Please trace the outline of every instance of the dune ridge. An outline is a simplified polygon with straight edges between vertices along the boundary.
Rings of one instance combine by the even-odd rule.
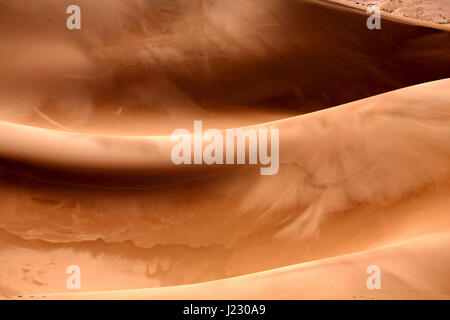
[[[18,244],[18,261],[22,260],[20,250],[29,250],[28,257],[48,256],[48,260],[55,260],[55,273],[45,272],[39,281],[51,287],[59,283],[55,291],[65,290],[63,282],[56,280],[64,275],[61,263],[68,258],[78,261],[89,274],[98,274],[98,264],[106,265],[119,259],[124,270],[114,270],[134,284],[138,278],[142,286],[155,287],[212,280],[274,269],[288,265],[367,250],[418,237],[447,231],[450,224],[448,213],[450,138],[448,102],[450,79],[398,90],[333,108],[265,124],[282,129],[280,144],[280,173],[268,180],[250,167],[232,168],[223,173],[206,166],[196,169],[197,180],[186,189],[179,175],[172,185],[135,191],[126,187],[115,190],[95,189],[34,179],[32,174],[26,179],[3,179],[3,190],[2,229],[23,239]],[[86,280],[90,292],[107,280]],[[94,263],[88,257],[94,251],[103,252],[103,258]],[[108,287],[119,289],[124,286],[113,281]],[[227,190],[227,198],[216,198],[223,190]],[[10,245],[17,241],[7,236],[4,241]],[[279,253],[275,257],[269,248],[277,248]],[[292,145],[300,145],[296,152],[292,152]],[[4,251],[3,257],[11,256],[12,252]],[[86,137],[74,135],[84,143]],[[31,283],[26,290],[36,291]],[[8,273],[21,268],[15,265]],[[74,134],[60,133],[64,138]],[[130,239],[136,248],[126,244]],[[171,172],[177,172],[177,167],[173,165]],[[176,199],[184,204],[179,208]],[[22,218],[26,224],[25,228],[20,222]],[[364,148],[367,142],[371,149]]]
[[[131,299],[135,300],[144,299],[160,300],[167,299],[198,299],[202,300],[215,299],[348,299],[437,299],[447,300],[450,298],[448,288],[449,287],[446,266],[449,262],[448,250],[444,250],[450,245],[449,233],[442,233],[394,244],[384,247],[348,255],[318,260],[310,262],[228,279],[182,286],[151,289],[142,289],[102,292],[51,294],[33,297],[37,299],[47,298],[52,299]],[[388,286],[381,292],[368,289],[364,286],[367,276],[364,270],[374,263],[382,264]],[[425,259],[439,259],[441,263],[430,264],[424,263]],[[419,278],[428,278],[426,282],[419,282]],[[415,268],[410,267],[414,263]]]
[[[185,127],[197,119],[203,119],[215,128],[237,127],[275,120],[326,108],[412,85],[447,78],[450,58],[450,33],[441,26],[408,21],[385,13],[382,29],[374,32],[366,28],[367,13],[360,7],[343,2],[299,0],[276,0],[229,2],[189,2],[178,0],[170,4],[166,1],[118,1],[114,4],[78,0],[86,15],[84,29],[69,35],[65,29],[65,7],[70,1],[44,0],[41,5],[23,11],[26,1],[20,0],[13,3],[1,0],[2,46],[0,52],[0,63],[4,76],[0,79],[1,91],[0,120],[40,127],[78,132],[124,135],[168,135],[174,128]],[[45,59],[35,59],[26,53],[37,51]],[[40,43],[29,39],[37,33]],[[19,25],[12,20],[21,18]],[[118,23],[111,23],[112,16]]]
[[[45,0],[34,6],[23,0],[0,2],[0,70],[0,208],[0,299],[127,299],[202,298],[283,299],[324,298],[351,299],[450,298],[448,245],[450,240],[450,40],[449,28],[383,14],[382,30],[367,30],[365,8],[342,1],[309,0],[177,1],[79,1],[84,17],[83,32],[71,33],[64,29],[68,0]],[[275,176],[261,176],[258,165],[174,165],[170,158],[172,130],[179,128],[192,129],[193,121],[201,119],[205,128],[263,128],[280,130],[280,171]],[[68,264],[78,264],[82,271],[82,289],[74,294],[66,286]],[[366,288],[366,268],[374,263],[382,269],[382,290],[373,291]]]

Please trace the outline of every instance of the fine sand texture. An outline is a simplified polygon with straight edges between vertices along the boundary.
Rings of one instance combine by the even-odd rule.
[[[81,30],[67,31],[65,8],[72,3],[68,0],[45,0],[31,7],[26,0],[0,0],[0,70],[0,120],[52,129],[100,134],[131,135],[170,135],[174,128],[186,128],[199,118],[208,126],[221,129],[251,125],[289,117],[339,105],[396,89],[449,77],[450,61],[450,28],[435,24],[431,27],[417,20],[405,19],[385,13],[380,30],[370,30],[365,26],[368,15],[362,6],[348,6],[343,2],[298,0],[188,1],[141,1],[77,0],[83,10]]]
[[[0,299],[450,299],[450,77],[450,32],[445,26],[383,13],[381,30],[367,30],[365,7],[341,1],[292,0],[188,1],[79,1],[83,17],[82,30],[70,31],[65,28],[65,9],[71,1],[42,0],[39,5],[28,5],[28,1],[0,1],[0,147]],[[203,128],[230,128],[279,130],[279,169],[276,175],[260,175],[261,165],[176,165],[171,161],[172,131],[181,127],[193,132],[194,120],[203,120]],[[67,266],[78,265],[81,271],[81,289],[67,288]],[[367,288],[368,266],[380,268],[381,289]]]
[[[275,279],[269,288],[248,292],[247,298],[280,297],[303,298],[308,296],[307,284],[303,292],[300,280],[294,288],[278,287],[278,277],[284,277],[284,266],[300,264],[288,269],[290,276],[314,280],[306,272],[327,258],[326,267],[317,269],[317,287],[311,297],[329,298],[333,291],[323,289],[322,282],[334,281],[335,273],[327,268],[343,268],[341,282],[350,285],[335,298],[359,297],[365,285],[361,280],[367,267],[372,264],[395,271],[395,277],[388,272],[386,284],[390,289],[369,296],[381,298],[424,298],[448,296],[449,290],[447,260],[448,235],[450,224],[449,208],[450,142],[450,79],[399,90],[329,109],[261,125],[280,128],[280,170],[276,176],[259,176],[259,169],[248,166],[219,169],[187,166],[183,173],[165,157],[164,146],[169,143],[162,137],[124,143],[120,137],[103,137],[103,144],[94,143],[99,137],[2,124],[2,136],[12,137],[16,143],[11,148],[2,140],[2,157],[22,160],[5,162],[2,183],[2,276],[2,290],[8,295],[20,293],[38,294],[66,291],[64,269],[69,261],[76,262],[84,272],[84,290],[123,289],[177,285],[244,275],[249,277],[224,280],[218,284],[245,287],[248,280],[266,288],[268,279]],[[183,287],[178,296],[175,289],[161,289],[161,296],[183,297],[184,287],[195,291],[194,297],[230,297],[219,285]],[[113,167],[107,189],[103,185],[104,179],[79,182],[100,164],[102,168]],[[143,168],[137,164],[147,163],[146,177],[140,175],[124,182],[122,166]],[[56,149],[69,147],[78,153],[77,159],[53,156]],[[30,143],[49,146],[38,158],[28,147]],[[64,176],[64,182],[60,181],[57,164],[80,174]],[[104,293],[95,297],[122,297],[125,293]],[[151,289],[149,297],[156,297],[160,291]],[[125,182],[141,186],[135,191]],[[38,162],[45,166],[30,166],[28,162]],[[143,298],[146,292],[136,291],[137,297]],[[352,276],[355,269],[359,270],[358,277]],[[428,277],[441,277],[438,282]],[[249,274],[266,271],[253,277]],[[423,259],[426,267],[417,263]],[[110,163],[119,156],[121,161]]]

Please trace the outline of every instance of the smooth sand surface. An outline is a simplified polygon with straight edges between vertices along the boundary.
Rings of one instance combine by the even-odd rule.
[[[385,14],[381,30],[368,30],[366,26],[367,15],[365,8],[340,1],[276,0],[229,2],[143,1],[118,0],[113,4],[108,0],[78,0],[83,12],[82,30],[72,32],[65,29],[65,10],[70,1],[42,0],[39,6],[28,6],[25,0],[12,1],[2,0],[0,4],[0,34],[3,40],[0,44],[0,67],[3,75],[0,79],[0,120],[50,129],[98,134],[133,135],[170,135],[173,129],[192,125],[193,120],[201,119],[210,127],[223,129],[262,123],[339,105],[403,87],[446,78],[450,67],[450,33],[442,26]]]
[[[444,27],[384,14],[382,30],[370,31],[365,26],[367,15],[363,8],[340,1],[307,1],[287,0],[194,2],[96,1],[80,1],[85,20],[82,31],[73,33],[65,29],[65,8],[70,2],[46,0],[39,6],[26,6],[27,1],[0,1],[0,66],[4,76],[0,78],[0,298],[98,299],[281,299],[325,298],[346,299],[449,299],[450,181],[450,34]],[[275,176],[260,176],[260,165],[174,165],[169,156],[174,143],[169,134],[180,127],[193,131],[193,120],[202,120],[205,128],[279,129],[280,133],[279,171]],[[378,265],[381,270],[381,290],[370,290],[366,288],[367,266]],[[81,267],[81,289],[73,291],[66,287],[68,265]]]
[[[448,232],[450,226],[449,199],[450,120],[450,79],[398,90],[330,109],[262,125],[280,128],[280,172],[274,176],[260,176],[258,169],[232,167],[223,172],[201,166],[192,180],[177,175],[173,184],[163,185],[158,176],[159,187],[150,186],[135,190],[111,183],[108,190],[93,181],[91,187],[70,184],[69,177],[63,185],[51,181],[53,175],[36,167],[30,169],[28,177],[12,179],[17,173],[14,165],[4,164],[10,178],[3,180],[2,241],[1,263],[3,291],[9,295],[17,289],[35,295],[65,290],[65,262],[77,262],[85,274],[83,290],[119,289],[167,286],[225,278],[273,269],[300,263],[351,254],[355,262],[373,250],[378,258],[388,249],[376,249],[388,246],[404,250],[396,243],[414,241],[421,250],[410,250],[408,258],[389,255],[387,268],[394,268],[395,260],[400,265],[407,264],[417,272],[429,272],[414,264],[429,247],[435,256],[442,249],[442,258],[426,259],[440,265],[445,257],[448,236],[436,236]],[[417,277],[418,284],[439,285],[439,291],[429,290],[414,283],[386,282],[392,290],[377,292],[374,297],[419,298],[446,295],[449,289],[445,281],[436,284]],[[271,290],[265,289],[247,297],[281,297],[285,289],[278,288],[275,281]],[[339,281],[348,281],[349,286],[337,298],[360,296],[361,287],[351,294],[357,280],[350,276]],[[449,278],[446,263],[439,268],[430,262],[434,277]],[[305,298],[310,294],[297,288],[287,289],[286,298]],[[333,293],[319,285],[311,297],[331,297]],[[226,297],[226,293],[206,286],[209,297]],[[96,146],[103,159],[116,150]],[[195,297],[204,297],[202,285],[193,287]],[[264,273],[263,280],[278,276],[278,271]],[[105,293],[104,298],[121,296],[126,293]],[[172,289],[161,289],[161,295],[174,294]],[[149,297],[157,297],[159,290],[149,290]],[[221,281],[236,286],[239,279]],[[80,156],[88,158],[94,152],[80,152]],[[136,297],[143,297],[146,291],[136,291]],[[420,236],[430,236],[423,246]],[[66,137],[67,133],[50,132],[54,135]],[[173,166],[168,172],[176,173],[179,167]],[[80,143],[89,139],[79,136]],[[254,282],[261,278],[249,276]],[[368,260],[361,259],[361,267]],[[304,271],[298,271],[301,280]],[[31,137],[41,136],[32,132]]]
[[[449,288],[450,284],[447,267],[450,262],[450,253],[447,249],[450,244],[450,233],[443,233],[394,244],[389,246],[363,252],[310,262],[234,278],[184,286],[153,289],[144,289],[103,292],[94,292],[79,294],[53,294],[33,297],[37,299],[47,298],[52,299],[150,299],[154,300],[163,299],[284,299],[405,299],[450,299]],[[378,290],[369,290],[366,285],[368,274],[363,271],[374,264],[382,267],[382,288]]]

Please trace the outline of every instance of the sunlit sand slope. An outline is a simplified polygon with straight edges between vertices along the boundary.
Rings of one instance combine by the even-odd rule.
[[[173,289],[151,290],[148,297],[172,295],[179,298],[186,292],[193,292],[200,297],[204,294],[201,288],[211,286],[211,296],[226,296],[228,291],[219,286],[245,287],[249,281],[262,290],[235,293],[250,297],[269,297],[271,289],[275,297],[318,297],[321,291],[324,297],[377,297],[378,293],[364,291],[367,264],[378,264],[386,271],[379,297],[447,297],[450,289],[448,283],[448,233],[450,229],[450,79],[406,88],[317,112],[253,126],[257,128],[276,128],[280,130],[280,167],[277,175],[261,177],[259,166],[174,166],[170,160],[170,140],[166,137],[121,137],[78,134],[28,127],[4,122],[0,124],[0,154],[3,160],[0,184],[0,242],[0,287],[3,296],[34,295],[67,291],[65,270],[70,263],[79,265],[83,273],[82,291],[144,288],[194,283],[243,275],[247,277],[193,287],[180,287],[179,295]],[[342,272],[342,278],[321,277],[321,269]],[[300,279],[285,291],[277,281],[293,280]],[[130,297],[143,297],[146,291],[129,292]],[[302,290],[302,282],[309,287],[315,286],[313,291]],[[297,263],[301,265],[281,270],[272,270]],[[336,281],[335,291],[325,290]],[[129,294],[125,292],[108,296],[115,297]],[[258,275],[248,274],[269,271]]]
[[[191,124],[194,119],[208,120],[210,126],[218,128],[235,127],[270,121],[334,106],[407,86],[450,77],[450,33],[437,25],[427,26],[416,20],[409,21],[383,14],[381,30],[369,30],[366,26],[367,14],[364,7],[351,7],[339,2],[300,0],[139,1],[121,0],[78,0],[82,13],[82,30],[70,31],[66,28],[66,7],[73,2],[66,0],[43,0],[34,6],[23,0],[0,0],[0,70],[0,120],[66,131],[128,135],[170,134],[173,129]]]
[[[450,262],[450,253],[447,249],[450,245],[450,233],[442,233],[363,252],[300,264],[245,276],[198,284],[164,288],[85,293],[81,294],[52,294],[45,296],[35,296],[36,299],[181,299],[342,299],[450,299],[450,284],[448,266]],[[372,265],[380,266],[380,289],[368,289],[366,283],[369,276],[365,271]]]

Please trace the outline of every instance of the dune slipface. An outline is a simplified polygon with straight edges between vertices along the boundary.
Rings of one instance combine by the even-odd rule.
[[[41,1],[39,5],[0,0],[0,99],[0,294],[1,298],[102,299],[450,299],[450,178],[450,34],[447,27],[383,15],[381,30],[366,29],[367,13],[360,8],[339,2],[286,0],[242,1],[78,1],[83,16],[82,30],[66,30],[68,1]],[[267,141],[278,170],[269,176],[260,174],[267,163],[252,162],[252,140],[227,150],[226,129],[254,132],[260,153],[264,132],[278,132]],[[200,142],[200,162],[196,163],[195,124],[202,120],[203,134],[214,127],[218,138],[223,134],[223,164],[208,164],[203,152],[208,142]],[[188,133],[182,137],[192,142],[192,164],[174,164],[174,130],[182,128]],[[67,267],[75,265],[82,271],[81,287],[75,290],[67,286]],[[367,267],[376,265],[381,271],[382,289],[369,289]],[[244,163],[226,163],[229,150],[244,156]]]

